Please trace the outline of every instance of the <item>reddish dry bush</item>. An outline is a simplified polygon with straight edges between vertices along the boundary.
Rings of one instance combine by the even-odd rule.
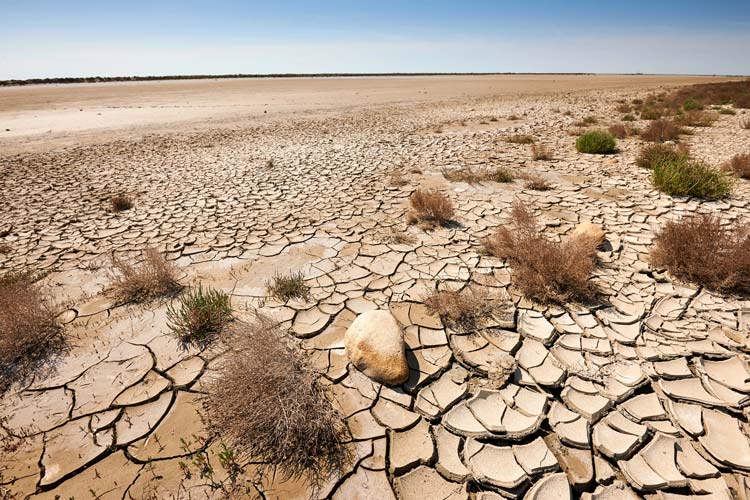
[[[649,125],[641,134],[641,136],[644,140],[652,142],[660,142],[673,141],[679,139],[680,132],[680,128],[671,121],[659,119],[652,121]]]
[[[741,225],[730,229],[722,227],[720,218],[709,214],[702,214],[666,223],[660,232],[656,235],[654,247],[651,252],[651,260],[655,265],[667,268],[671,273],[679,278],[697,283],[710,289],[725,292],[750,292],[750,225]]]
[[[502,227],[493,235],[484,241],[484,249],[491,255],[509,260],[513,269],[514,282],[527,297],[544,303],[549,302],[561,303],[570,300],[588,301],[595,297],[596,290],[589,278],[595,266],[596,252],[599,241],[584,236],[569,239],[562,242],[551,241],[543,236],[532,213],[517,202],[513,207],[510,227]]]
[[[470,330],[478,327],[482,321],[493,315],[502,306],[502,301],[497,297],[489,293],[486,289],[472,288],[467,288],[461,291],[452,291],[448,290],[434,291],[422,300],[430,311],[438,315],[446,326],[456,329]]]
[[[238,322],[226,331],[223,339],[226,352],[218,370],[218,376],[210,385],[206,401],[208,421],[211,428],[241,456],[259,463],[261,473],[279,468],[285,478],[306,478],[314,488],[333,475],[341,474],[352,458],[346,442],[350,440],[348,428],[330,400],[330,394],[311,367],[308,359],[288,335],[271,319],[259,315],[253,324]]]
[[[159,297],[173,295],[181,289],[181,285],[176,280],[176,268],[171,262],[167,261],[163,254],[151,248],[143,252],[143,260],[138,265],[118,258],[113,254],[111,258],[113,269],[111,273],[114,277],[114,294],[121,302],[145,302]]]
[[[750,153],[746,153],[742,154],[737,154],[730,159],[725,166],[724,169],[730,171],[739,177],[747,179],[750,179]]]
[[[698,111],[688,111],[674,117],[674,121],[677,125],[681,126],[704,127],[710,127],[718,118],[717,114],[709,112],[696,110]]]
[[[0,394],[16,381],[23,380],[37,371],[39,367],[50,361],[52,356],[64,346],[62,330],[51,307],[49,298],[35,282],[39,278],[32,273],[10,273],[0,277]]]
[[[608,132],[614,136],[619,139],[623,139],[629,136],[628,129],[624,125],[620,124],[613,124],[608,128]]]
[[[448,197],[436,191],[429,191],[417,189],[409,198],[412,209],[408,217],[408,223],[421,223],[432,228],[439,225],[445,225],[452,220],[454,213],[452,202]]]

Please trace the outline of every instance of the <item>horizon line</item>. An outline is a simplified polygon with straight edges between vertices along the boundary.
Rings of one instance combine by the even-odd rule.
[[[322,73],[277,73],[255,74],[251,73],[175,75],[147,75],[117,76],[55,77],[0,80],[0,87],[55,84],[98,83],[141,81],[220,79],[309,78],[355,77],[442,76],[486,76],[501,75],[576,76],[613,75],[632,76],[686,76],[709,77],[746,78],[750,75],[735,74],[667,73],[654,73],[632,72],[625,73],[595,72],[383,72],[367,73],[326,72]]]

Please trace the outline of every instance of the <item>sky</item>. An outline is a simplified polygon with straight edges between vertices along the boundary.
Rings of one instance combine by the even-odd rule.
[[[750,0],[629,0],[624,2],[608,0],[513,1],[501,0],[267,0],[262,2],[231,0],[0,0],[0,80],[52,77],[203,74],[442,72],[563,72],[701,74],[750,74]]]

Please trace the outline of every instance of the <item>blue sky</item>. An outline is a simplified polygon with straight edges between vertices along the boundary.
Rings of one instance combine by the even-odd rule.
[[[59,0],[0,0],[0,79],[64,76],[316,72],[635,72],[654,73],[750,74],[750,0],[723,1],[663,0],[617,2],[608,0],[512,1],[499,0],[335,1],[268,0],[263,2],[230,0],[149,0],[107,1]]]

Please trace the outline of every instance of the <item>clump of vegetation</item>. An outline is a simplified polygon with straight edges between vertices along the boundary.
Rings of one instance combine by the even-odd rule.
[[[265,164],[265,168],[269,170],[273,169],[274,167],[274,163],[273,159],[269,158],[266,162]]]
[[[640,118],[644,120],[659,120],[662,116],[662,112],[656,109],[652,108],[643,108],[640,113]]]
[[[424,303],[431,312],[438,315],[446,326],[456,329],[469,330],[477,328],[483,320],[491,316],[501,306],[501,301],[496,297],[483,288],[468,287],[460,291],[443,290],[439,291],[434,291],[423,299]]]
[[[683,103],[683,109],[686,111],[692,111],[703,110],[703,106],[700,102],[695,99],[691,98],[687,98]]]
[[[731,172],[740,178],[750,179],[750,153],[745,153],[743,154],[737,154],[730,159],[725,166],[724,169]]]
[[[167,311],[168,326],[172,333],[185,345],[196,345],[200,347],[205,347],[221,332],[223,328],[232,318],[232,309],[229,295],[223,291],[210,288],[204,289],[201,284],[197,287],[180,296],[177,302],[169,305]]]
[[[395,228],[391,228],[387,235],[383,239],[383,243],[388,243],[400,245],[411,245],[416,242],[416,238],[413,236],[402,230],[399,230]]]
[[[616,106],[616,111],[620,113],[628,113],[632,110],[631,106],[626,103],[621,103]]]
[[[516,134],[505,137],[505,142],[516,144],[523,144],[525,145],[534,143],[535,139],[531,135],[525,134]]]
[[[675,141],[679,139],[680,129],[675,123],[669,120],[654,120],[649,125],[641,134],[642,139],[652,142],[658,142]]]
[[[261,474],[278,469],[285,479],[306,479],[314,490],[333,476],[342,474],[353,458],[350,449],[346,444],[351,438],[347,426],[332,404],[329,392],[312,368],[309,360],[286,333],[271,319],[259,315],[253,324],[238,322],[228,329],[222,340],[227,349],[223,362],[219,365],[217,378],[211,383],[206,400],[207,416],[212,430],[229,443],[236,454],[257,463]]]
[[[709,127],[717,120],[717,116],[713,113],[701,111],[691,111],[679,114],[674,118],[674,122],[680,126]]]
[[[449,169],[445,168],[441,170],[442,175],[448,180],[454,182],[466,182],[472,184],[484,181],[493,181],[503,183],[512,182],[514,178],[512,171],[506,167],[498,167],[487,170],[475,170],[469,167],[462,167],[458,169]]]
[[[731,179],[725,173],[698,160],[694,160],[687,157],[669,161],[663,161],[653,164],[651,168],[651,183],[660,190],[672,196],[691,196],[709,200],[722,198],[730,194],[732,184]]]
[[[643,148],[636,159],[636,165],[642,168],[651,169],[654,165],[668,162],[680,162],[686,160],[689,155],[687,147],[681,143],[677,146],[658,143],[657,144],[649,145]]]
[[[613,124],[608,128],[608,132],[618,139],[624,139],[630,136],[635,135],[637,131],[633,127],[629,125],[617,124]]]
[[[631,114],[627,114],[622,117],[622,121],[628,122],[632,122],[636,120],[635,116],[634,116]]]
[[[64,346],[62,329],[50,304],[50,298],[37,283],[41,275],[31,272],[10,272],[0,276],[0,395],[4,392],[15,382],[24,380],[53,358]]]
[[[592,116],[588,116],[574,123],[575,126],[580,127],[584,127],[596,124],[598,123],[598,119],[596,117]]]
[[[0,254],[7,254],[11,253],[12,249],[11,245],[10,245],[6,243],[0,243]]]
[[[589,278],[595,266],[596,250],[600,242],[584,236],[558,242],[547,239],[542,233],[533,214],[517,202],[513,207],[510,225],[501,227],[483,242],[487,253],[496,257],[507,259],[511,264],[515,283],[527,297],[544,303],[551,302],[560,303],[572,300],[588,301],[595,297],[596,290]]]
[[[586,132],[578,137],[576,141],[576,148],[579,152],[593,154],[608,154],[616,152],[616,139],[610,132],[600,130]]]
[[[411,224],[418,223],[422,224],[426,227],[444,226],[452,220],[454,213],[453,205],[450,199],[443,194],[436,191],[417,189],[409,198],[412,209],[407,218],[407,222]]]
[[[128,210],[133,207],[133,203],[131,198],[126,194],[119,194],[111,197],[110,200],[111,208],[113,212],[120,212]]]
[[[719,114],[724,115],[736,115],[736,111],[731,108],[719,108],[718,111]]]
[[[750,119],[748,118],[744,118],[740,120],[739,124],[741,129],[750,130]]]
[[[292,272],[287,275],[275,273],[271,280],[266,281],[266,287],[269,294],[282,302],[286,302],[292,299],[298,298],[306,300],[310,297],[310,287],[304,283],[304,274],[300,271],[298,272]]]
[[[165,256],[152,247],[143,252],[143,260],[138,265],[118,258],[113,254],[111,258],[112,262],[114,279],[114,293],[121,302],[145,302],[160,297],[173,295],[179,291],[181,287],[176,278],[177,268],[170,262],[166,260]]]
[[[650,259],[655,265],[665,267],[674,275],[682,279],[694,282],[713,290],[724,292],[750,292],[750,227],[745,225],[728,228],[723,227],[719,218],[708,214],[702,214],[667,223],[656,236]]]
[[[526,174],[521,177],[525,180],[524,187],[528,189],[539,191],[546,191],[551,189],[552,185],[547,181],[539,175],[530,174]]]
[[[537,161],[542,160],[548,160],[552,159],[552,154],[550,149],[546,145],[541,145],[533,144],[531,148],[532,158]]]

